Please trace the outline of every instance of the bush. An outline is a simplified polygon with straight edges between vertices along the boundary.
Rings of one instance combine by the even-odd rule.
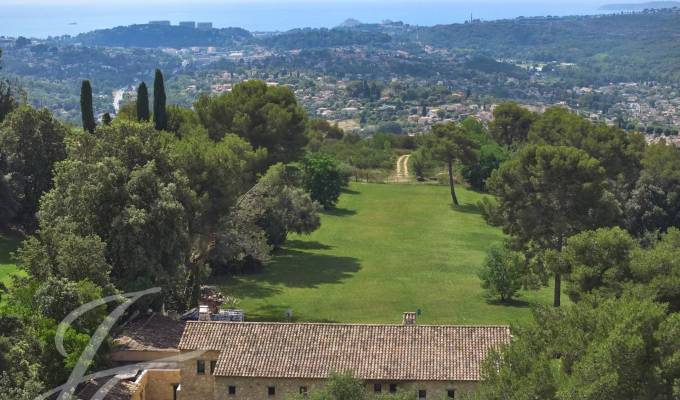
[[[307,155],[302,164],[303,174],[303,187],[310,195],[312,199],[320,203],[326,209],[332,208],[337,202],[344,183],[342,175],[338,165],[334,159],[326,155],[320,154]]]
[[[490,248],[479,276],[482,281],[482,288],[486,289],[490,296],[497,297],[504,302],[510,301],[522,287],[524,276],[525,258],[521,253],[509,250],[505,247],[495,246]]]

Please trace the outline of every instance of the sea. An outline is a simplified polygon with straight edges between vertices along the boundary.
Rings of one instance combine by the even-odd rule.
[[[537,16],[555,16],[601,14],[600,3],[591,1],[527,0],[514,1],[490,0],[473,1],[467,0],[363,0],[304,0],[282,1],[269,0],[175,1],[147,3],[143,0],[133,2],[122,0],[92,0],[88,2],[46,1],[37,4],[30,1],[0,0],[0,36],[44,38],[49,36],[72,35],[97,29],[146,23],[152,20],[168,20],[175,24],[181,21],[212,22],[215,27],[240,27],[256,32],[284,31],[295,28],[310,27],[335,27],[350,18],[366,23],[381,22],[385,20],[400,21],[414,25],[428,26],[463,22],[470,19],[490,20]]]

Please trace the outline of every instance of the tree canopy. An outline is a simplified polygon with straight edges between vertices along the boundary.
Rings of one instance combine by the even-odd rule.
[[[203,95],[194,106],[201,122],[213,140],[219,140],[230,132],[244,138],[256,149],[267,149],[267,164],[271,165],[278,162],[291,162],[299,159],[307,142],[306,129],[306,113],[298,104],[293,93],[286,87],[271,87],[260,81],[249,81],[234,86],[232,92],[215,97]]]

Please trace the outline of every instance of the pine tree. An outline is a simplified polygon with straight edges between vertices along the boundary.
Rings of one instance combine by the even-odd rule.
[[[103,125],[107,126],[111,125],[112,121],[111,115],[109,113],[105,113],[102,118],[102,121]]]
[[[148,122],[150,119],[149,101],[148,90],[144,81],[138,86],[137,96],[137,100],[136,104],[137,108],[137,115],[138,121],[144,122]]]
[[[158,130],[165,130],[167,127],[166,102],[166,97],[164,85],[164,81],[162,73],[158,68],[155,73],[154,88],[154,116],[155,128]]]
[[[81,88],[81,96],[80,100],[81,104],[82,122],[84,130],[90,133],[94,133],[96,125],[94,114],[93,105],[92,88],[89,80],[83,80]]]

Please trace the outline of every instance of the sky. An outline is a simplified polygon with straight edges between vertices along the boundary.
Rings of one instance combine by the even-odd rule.
[[[601,5],[622,0],[285,0],[40,0],[0,0],[0,35],[13,36],[45,37],[66,34],[74,35],[96,29],[110,28],[116,26],[146,23],[151,20],[169,20],[174,23],[184,20],[213,22],[215,27],[240,27],[253,31],[279,31],[303,27],[335,27],[350,17],[365,22],[378,22],[388,19],[416,25],[430,25],[463,22],[471,16],[486,20],[525,16],[595,14]]]

